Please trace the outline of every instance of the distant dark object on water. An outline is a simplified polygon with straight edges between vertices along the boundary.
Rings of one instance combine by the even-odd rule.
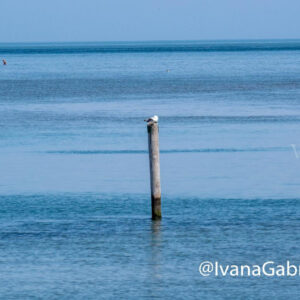
[[[5,59],[2,60],[3,64],[3,65],[7,65],[7,63]]]

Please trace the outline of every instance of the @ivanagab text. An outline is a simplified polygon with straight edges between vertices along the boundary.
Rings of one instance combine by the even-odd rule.
[[[262,276],[269,277],[291,277],[300,276],[300,264],[293,264],[288,260],[283,264],[278,264],[273,261],[267,261],[261,264],[244,264],[240,265],[234,264],[223,264],[217,261],[204,261],[200,263],[199,268],[199,272],[201,276],[206,277],[210,276],[223,277],[227,276],[234,277],[258,277]]]

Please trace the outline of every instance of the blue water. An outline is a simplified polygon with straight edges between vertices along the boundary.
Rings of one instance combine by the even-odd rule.
[[[299,228],[300,218],[300,40],[283,41],[244,41],[52,44],[0,44],[0,58],[6,58],[7,66],[0,66],[0,292],[2,299],[142,299],[146,298],[163,299],[229,299],[298,298],[299,278],[235,278],[201,277],[197,269],[201,261],[210,260],[233,264],[260,264],[271,259],[281,264],[287,260],[300,264]],[[160,115],[161,174],[163,221],[153,223],[150,218],[149,178],[146,127],[143,119],[154,114]]]

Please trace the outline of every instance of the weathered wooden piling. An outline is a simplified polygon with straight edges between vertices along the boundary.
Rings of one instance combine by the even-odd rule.
[[[152,217],[153,220],[161,219],[162,216],[161,211],[161,195],[160,172],[160,168],[159,145],[159,127],[157,122],[151,122],[151,121],[147,123],[148,139],[149,154],[150,172],[151,195]]]

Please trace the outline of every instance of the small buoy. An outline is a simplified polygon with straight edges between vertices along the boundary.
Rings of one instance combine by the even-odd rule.
[[[3,65],[7,65],[7,63],[5,59],[2,60],[3,64]]]

